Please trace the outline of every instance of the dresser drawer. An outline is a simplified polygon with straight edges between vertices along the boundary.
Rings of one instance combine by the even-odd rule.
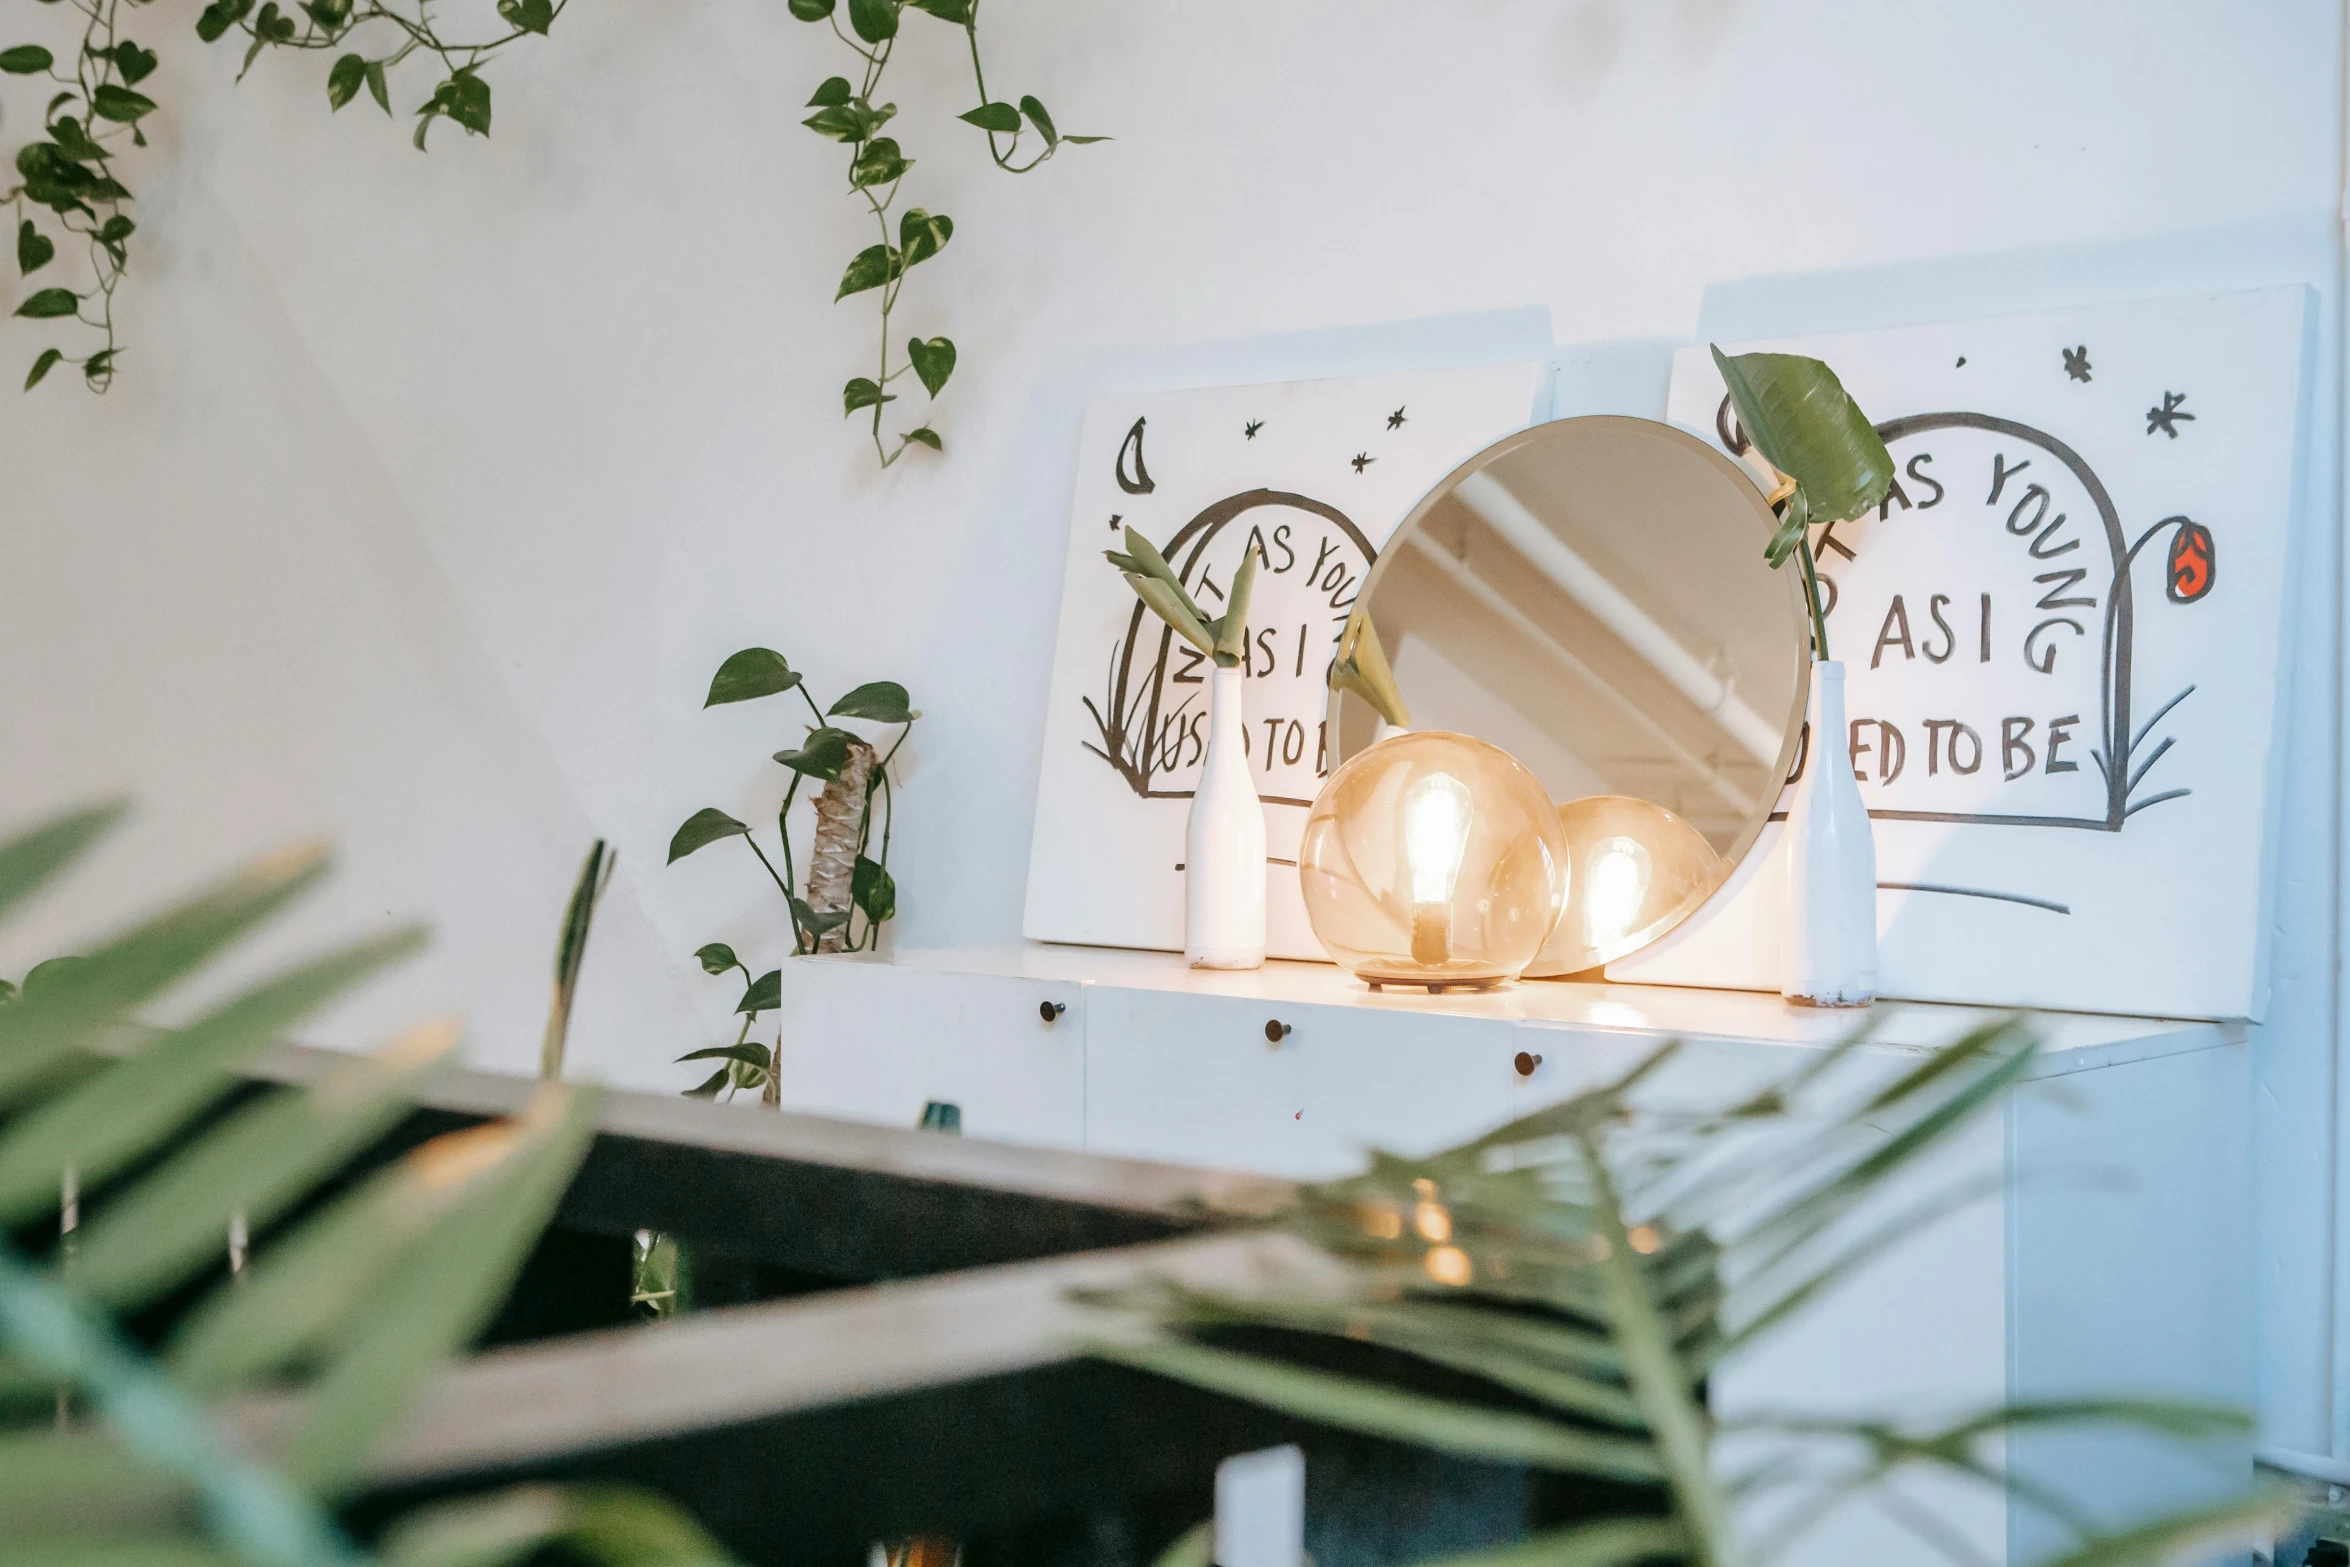
[[[898,1126],[914,1126],[930,1100],[957,1105],[964,1134],[996,1140],[1076,1149],[1084,1140],[1084,987],[1019,977],[932,973],[855,959],[808,958],[786,961],[782,987],[780,1096],[785,1109]],[[1063,1009],[1048,1021],[1043,1009]]]
[[[1487,1130],[1508,1116],[1513,1032],[1505,1020],[1427,1019],[1401,1012],[1096,986],[1087,995],[1086,1146],[1105,1153],[1310,1178],[1337,1176],[1359,1166],[1369,1147],[1424,1154]]]

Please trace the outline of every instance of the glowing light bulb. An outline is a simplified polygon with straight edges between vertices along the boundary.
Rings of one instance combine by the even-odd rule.
[[[1648,896],[1652,873],[1651,857],[1645,847],[1632,838],[1619,835],[1604,839],[1593,848],[1585,885],[1585,922],[1587,943],[1596,949],[1616,942],[1632,930]]]
[[[1451,957],[1451,903],[1458,881],[1471,829],[1473,804],[1469,788],[1448,773],[1434,772],[1412,784],[1406,792],[1402,813],[1403,857],[1408,871],[1413,908],[1412,957],[1417,964],[1442,965]]]

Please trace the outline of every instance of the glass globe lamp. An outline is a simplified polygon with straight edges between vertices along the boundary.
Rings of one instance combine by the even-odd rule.
[[[1374,987],[1482,988],[1512,981],[1536,958],[1564,907],[1568,884],[1566,845],[1556,810],[1534,774],[1500,748],[1462,734],[1431,731],[1395,734],[1358,753],[1331,775],[1309,813],[1298,854],[1303,898],[1311,926],[1330,956]]]
[[[1604,795],[1570,801],[1556,808],[1566,846],[1570,888],[1565,911],[1529,972],[1546,978],[1590,971],[1645,946],[1686,918],[1720,883],[1725,873],[1722,857],[1689,822],[1663,807],[1635,797]]]

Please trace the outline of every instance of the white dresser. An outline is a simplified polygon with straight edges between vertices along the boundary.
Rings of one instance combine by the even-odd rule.
[[[1248,974],[1188,970],[1175,955],[1033,946],[800,959],[784,971],[781,1084],[785,1108],[905,1127],[933,1100],[958,1105],[965,1135],[1311,1178],[1346,1172],[1369,1146],[1424,1153],[1617,1075],[1667,1037],[1687,1045],[1648,1090],[1653,1101],[1711,1104],[1788,1071],[1854,1026],[1850,1017],[1788,1007],[1772,994],[1539,982],[1485,994],[1375,993],[1330,965],[1276,962]],[[1711,1391],[1722,1415],[1819,1409],[1921,1420],[2011,1400],[2135,1393],[2248,1408],[2252,1397],[2249,1054],[2242,1026],[2058,1013],[2040,1019],[2044,1060],[2002,1113],[1880,1198],[1877,1216],[1892,1216],[1943,1190],[1972,1185],[1986,1194],[1905,1238],[1764,1346],[1725,1367]],[[2015,1438],[2009,1461],[2115,1519],[2223,1492],[2250,1473],[2250,1436],[2189,1454],[2117,1431]],[[1917,1493],[1984,1559],[2022,1564],[2049,1554],[2059,1539],[2034,1512],[1985,1487]],[[1852,1509],[1810,1534],[1787,1561],[1826,1564],[1945,1561],[1890,1515]],[[1883,1004],[1869,1048],[1891,1068],[1994,1014],[1968,1008]]]

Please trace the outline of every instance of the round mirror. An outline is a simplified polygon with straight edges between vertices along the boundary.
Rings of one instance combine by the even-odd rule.
[[[1635,951],[1681,923],[1731,872],[1759,835],[1795,762],[1808,692],[1808,638],[1795,571],[1772,571],[1762,556],[1775,520],[1752,480],[1729,459],[1672,426],[1632,417],[1583,417],[1540,425],[1502,440],[1460,466],[1415,507],[1382,550],[1354,609],[1376,634],[1416,730],[1458,730],[1508,750],[1538,777],[1558,805],[1570,850],[1568,905],[1530,976],[1585,972]],[[1333,767],[1376,740],[1382,720],[1360,695],[1332,693]]]

